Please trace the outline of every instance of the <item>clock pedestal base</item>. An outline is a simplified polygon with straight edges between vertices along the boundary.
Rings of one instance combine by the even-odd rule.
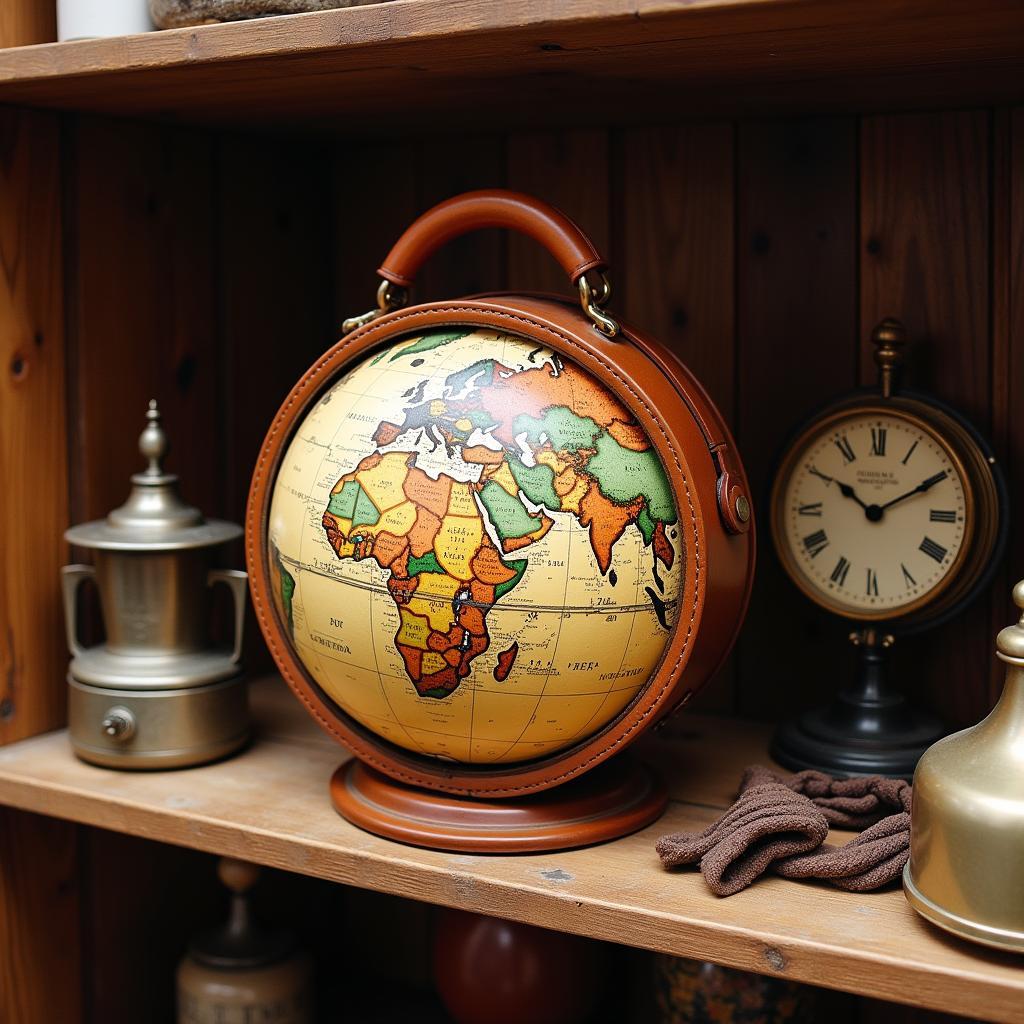
[[[816,769],[834,776],[879,775],[911,779],[917,762],[924,750],[947,733],[940,720],[911,706],[903,695],[888,688],[885,682],[887,647],[871,629],[859,637],[860,659],[857,683],[850,689],[842,692],[832,705],[807,712],[777,729],[770,753],[780,764],[792,770]]]
[[[511,853],[566,849],[607,841],[636,831],[655,821],[664,811],[668,797],[663,785],[645,765],[621,755],[567,783],[530,796],[506,799],[461,797],[404,785],[354,759],[343,765],[334,774],[329,785],[334,808],[350,822],[377,835],[418,846],[457,852]]]

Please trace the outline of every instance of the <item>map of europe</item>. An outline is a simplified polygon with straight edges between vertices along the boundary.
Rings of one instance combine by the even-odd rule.
[[[664,650],[674,619],[685,572],[671,487],[657,453],[629,410],[590,375],[548,349],[518,337],[469,327],[444,329],[399,341],[356,366],[332,387],[302,421],[283,458],[274,487],[268,536],[277,577],[278,607],[304,665],[330,699],[366,727],[409,750],[465,762],[514,762],[551,754],[593,734],[619,714],[643,687]]]

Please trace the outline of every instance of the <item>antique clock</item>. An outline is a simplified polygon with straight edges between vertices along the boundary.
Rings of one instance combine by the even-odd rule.
[[[794,584],[812,601],[855,626],[850,639],[860,650],[858,681],[831,706],[809,712],[778,730],[772,754],[789,768],[816,768],[836,774],[878,773],[910,777],[920,753],[945,731],[937,720],[913,708],[885,683],[886,655],[896,636],[938,626],[963,609],[987,583],[1004,547],[1008,519],[1005,483],[988,444],[964,418],[930,396],[896,389],[896,377],[906,333],[898,321],[887,319],[872,334],[880,380],[877,388],[854,392],[815,415],[788,445],[774,479],[770,504],[773,541],[782,565]]]

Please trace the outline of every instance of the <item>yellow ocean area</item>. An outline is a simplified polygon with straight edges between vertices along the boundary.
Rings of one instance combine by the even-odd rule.
[[[368,469],[363,469],[356,473],[356,478],[363,490],[379,511],[384,512],[405,500],[403,485],[408,472],[408,453],[392,452],[384,455],[376,465]]]
[[[406,605],[413,614],[426,617],[433,629],[447,633],[454,622],[454,612],[452,606],[453,597],[461,585],[460,581],[444,574],[423,572],[418,575],[418,587]]]
[[[472,518],[451,515],[444,517],[434,539],[434,553],[439,563],[445,571],[461,580],[468,581],[474,577],[471,562],[481,545],[483,534],[482,522],[479,517]]]

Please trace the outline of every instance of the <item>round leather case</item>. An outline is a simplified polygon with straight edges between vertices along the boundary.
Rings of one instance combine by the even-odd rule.
[[[253,600],[260,627],[283,677],[321,726],[368,764],[401,782],[455,794],[510,798],[546,789],[584,773],[620,751],[687,700],[714,674],[729,652],[744,616],[752,581],[755,544],[748,485],[735,445],[719,412],[689,370],[658,341],[612,318],[605,308],[609,290],[604,274],[605,262],[584,233],[562,213],[530,197],[501,189],[459,195],[422,215],[396,243],[381,267],[380,310],[346,323],[352,329],[296,382],[271,424],[253,474],[246,519],[246,548]],[[321,688],[298,655],[274,591],[267,531],[274,486],[283,458],[299,424],[333,384],[358,363],[400,338],[448,327],[486,329],[533,342],[587,372],[631,413],[659,456],[670,485],[678,515],[675,539],[684,568],[674,625],[653,672],[628,705],[594,733],[550,755],[514,763],[469,763],[421,755],[391,742],[353,718]],[[496,294],[402,307],[405,293],[423,262],[443,243],[466,231],[489,227],[509,228],[526,233],[552,252],[579,293],[579,302],[540,295]]]

